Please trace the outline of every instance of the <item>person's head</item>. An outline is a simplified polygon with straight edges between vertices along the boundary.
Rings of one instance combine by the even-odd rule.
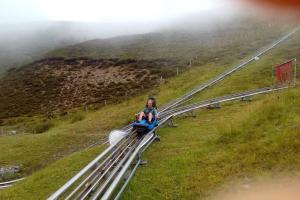
[[[149,97],[146,103],[146,107],[149,108],[156,108],[156,101],[154,97],[150,97],[150,99]]]

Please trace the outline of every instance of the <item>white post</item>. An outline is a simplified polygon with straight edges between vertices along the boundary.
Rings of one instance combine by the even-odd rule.
[[[177,77],[179,73],[179,71],[178,66],[176,69]]]

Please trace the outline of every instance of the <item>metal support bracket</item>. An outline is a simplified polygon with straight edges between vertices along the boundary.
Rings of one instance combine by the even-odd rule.
[[[148,161],[146,160],[141,160],[139,164],[140,165],[147,165],[148,163]]]
[[[161,141],[160,136],[159,136],[155,134],[155,139],[153,140],[157,141]]]
[[[220,103],[215,103],[206,107],[209,109],[220,109],[221,107]]]
[[[167,125],[168,123],[168,126],[172,127],[176,127],[178,126],[174,123],[173,118],[173,117],[168,121]]]
[[[194,110],[191,110],[189,114],[189,116],[195,118],[196,116],[196,112],[195,114]]]
[[[250,96],[244,96],[246,97],[242,97],[241,100],[242,101],[250,101],[248,102],[252,101],[252,97]]]

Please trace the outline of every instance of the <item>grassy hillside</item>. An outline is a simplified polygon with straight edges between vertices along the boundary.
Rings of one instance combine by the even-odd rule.
[[[281,28],[277,29],[277,23],[269,23],[268,26],[259,21],[256,27],[254,21],[251,27],[239,24],[233,28],[224,29],[220,30],[228,30],[228,35],[224,35],[225,32],[217,32],[216,34],[220,41],[224,36],[224,43],[216,42],[214,36],[207,38],[208,33],[195,37],[200,31],[196,29],[194,33],[194,38],[202,38],[197,48],[201,47],[201,41],[206,41],[211,44],[204,49],[210,52],[209,56],[213,56],[217,59],[211,59],[207,63],[205,59],[198,62],[194,62],[192,68],[185,72],[179,71],[179,76],[167,80],[159,86],[154,88],[152,87],[146,92],[133,97],[127,98],[122,102],[99,108],[85,110],[82,108],[68,111],[65,115],[44,116],[46,115],[24,116],[0,120],[0,144],[3,148],[0,158],[0,166],[8,166],[15,165],[20,166],[21,171],[16,176],[27,176],[35,172],[44,168],[55,161],[73,153],[81,150],[103,137],[112,129],[123,126],[133,120],[133,115],[143,106],[146,96],[151,95],[155,95],[159,100],[159,104],[163,104],[185,93],[193,88],[197,85],[204,82],[239,62],[239,58],[250,55],[264,44],[268,44],[284,32],[289,30]],[[32,91],[42,92],[41,88],[35,87],[40,85],[40,80],[32,78],[34,84],[28,84],[33,87]],[[17,101],[26,102],[23,109],[30,109],[31,102],[27,103],[25,98],[12,98],[10,103]],[[185,43],[181,43],[188,48],[190,37],[184,38]],[[34,66],[38,68],[33,68],[33,76],[39,71],[39,66]],[[54,99],[50,106],[44,105],[47,108],[60,102]],[[58,88],[54,88],[49,93],[53,96]],[[12,106],[7,110],[8,112],[16,108]],[[180,51],[179,45],[173,52]],[[240,51],[239,46],[243,46],[243,52]],[[18,85],[12,81],[10,85]],[[12,97],[14,93],[8,93]],[[42,101],[39,97],[36,101]],[[182,37],[184,35],[180,34],[178,36]],[[171,40],[169,44],[174,44]],[[97,50],[102,49],[97,46]],[[61,81],[56,81],[58,85]],[[55,70],[58,66],[54,65]],[[64,78],[63,72],[61,77]],[[182,55],[187,55],[182,52]],[[20,79],[25,79],[25,76]],[[45,65],[47,69],[47,62]],[[144,44],[139,42],[140,45]]]
[[[201,199],[214,193],[215,188],[226,186],[229,180],[242,179],[249,177],[272,176],[279,173],[289,173],[300,168],[298,158],[300,147],[298,126],[299,118],[299,86],[284,92],[257,97],[251,102],[228,103],[221,110],[201,110],[196,118],[177,118],[178,128],[162,128],[157,133],[162,136],[162,141],[151,146],[143,157],[150,162],[147,166],[139,168],[137,173],[125,194],[124,199],[180,199],[184,198],[189,199],[194,197]],[[2,165],[20,164],[24,166],[22,175],[28,175],[38,169],[42,169],[30,176],[24,181],[9,189],[0,192],[0,199],[32,199],[33,195],[37,199],[43,199],[71,177],[78,170],[100,151],[98,147],[81,153],[74,153],[62,159],[63,155],[69,154],[89,144],[98,137],[102,136],[109,130],[120,126],[128,121],[136,110],[140,109],[143,105],[146,95],[141,95],[118,104],[105,107],[93,112],[84,113],[84,119],[78,122],[70,123],[69,119],[63,118],[54,120],[55,126],[45,133],[36,135],[28,134],[13,136],[0,136],[0,144],[3,148],[0,158]],[[240,90],[254,88],[258,86],[269,86],[271,82],[269,70],[273,65],[296,55],[300,42],[299,33],[296,37],[264,58],[200,95],[199,99],[222,94],[228,92],[232,93]],[[175,97],[181,95],[198,84],[207,80],[224,70],[228,65],[224,67],[217,67],[217,63],[207,63],[209,64],[193,68],[179,76],[175,77],[151,92],[157,96],[161,105]],[[237,84],[242,86],[233,86]]]
[[[246,184],[250,185],[255,180],[268,179],[282,175],[293,176],[299,174],[300,166],[299,156],[300,150],[299,112],[300,104],[298,100],[300,87],[288,91],[255,98],[253,102],[241,102],[225,104],[221,110],[207,110],[199,112],[196,118],[180,118],[175,121],[179,126],[175,128],[166,127],[160,130],[161,142],[153,144],[143,157],[148,161],[148,165],[140,167],[124,195],[124,199],[204,199],[213,195],[220,190],[230,190],[232,185],[237,184],[241,187]]]
[[[0,136],[0,144],[3,148],[3,154],[0,155],[0,165],[22,165],[22,175],[28,175],[37,170],[41,169],[54,161],[59,159],[66,155],[79,150],[104,137],[112,129],[123,126],[133,120],[134,114],[142,108],[147,95],[143,94],[114,105],[106,106],[96,110],[89,110],[88,112],[81,110],[76,110],[65,116],[61,116],[51,119],[52,127],[41,134],[34,134],[27,132],[15,135],[4,135]],[[199,83],[203,82],[221,72],[224,68],[219,68],[215,65],[208,64],[207,66],[200,67],[196,67],[180,76],[171,79],[166,83],[150,92],[150,94],[156,95],[159,100],[159,104],[163,104],[193,88]],[[30,117],[14,118],[8,121],[9,125],[0,127],[8,132],[24,126],[34,126],[45,123],[43,116]],[[71,121],[79,115],[83,116],[80,120],[73,122]],[[174,88],[175,83],[181,87]],[[206,75],[200,76],[197,74],[204,74]]]
[[[180,126],[176,128],[167,127],[160,130],[161,142],[154,144],[143,157],[149,161],[148,165],[139,169],[125,194],[123,199],[202,199],[210,197],[220,190],[229,190],[232,185],[237,183],[240,187],[246,184],[250,185],[255,180],[268,179],[282,175],[293,176],[297,175],[300,169],[299,155],[300,151],[299,129],[300,87],[298,86],[286,91],[255,97],[252,102],[243,102],[227,103],[219,110],[204,110],[197,112],[197,118],[190,118],[180,117],[174,122]],[[191,101],[195,101],[260,87],[266,87],[272,84],[271,71],[273,66],[298,56],[300,40],[300,33],[295,37],[263,58],[217,85],[202,93]]]

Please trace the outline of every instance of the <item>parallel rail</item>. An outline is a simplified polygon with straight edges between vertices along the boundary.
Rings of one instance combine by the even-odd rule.
[[[141,155],[146,148],[156,139],[155,130],[164,124],[173,117],[198,109],[207,107],[214,104],[226,102],[253,96],[260,94],[268,93],[289,88],[287,87],[281,87],[279,88],[264,88],[241,93],[234,94],[195,103],[189,105],[176,108],[164,113],[164,115],[159,122],[159,126],[140,139],[133,133],[124,138],[116,145],[107,149],[112,151],[109,155],[102,160],[93,161],[78,174],[71,179],[65,187],[63,187],[51,196],[49,199],[58,199],[59,197],[65,199],[102,199],[104,200],[113,198],[118,199],[121,195],[141,161]],[[124,178],[129,171],[129,175],[123,185],[116,195],[116,190],[120,183],[124,181]],[[66,190],[73,186],[71,191],[67,192]],[[80,175],[81,179],[77,178]],[[74,183],[77,181],[77,185]],[[89,167],[91,165],[94,167]]]
[[[11,180],[13,181],[1,182],[0,185],[0,189],[4,189],[12,186],[13,184],[22,180],[26,178],[18,178],[20,179]]]
[[[161,119],[157,128],[148,133],[143,139],[143,140],[135,151],[128,160],[119,173],[117,178],[113,181],[111,185],[103,195],[104,196],[97,196],[97,198],[104,200],[111,199],[114,195],[117,188],[125,174],[132,165],[134,166],[130,174],[124,183],[122,187],[115,197],[114,199],[119,199],[122,193],[133,176],[141,160],[141,155],[155,139],[156,138],[155,131],[158,127],[162,125],[172,118],[190,111],[202,108],[205,108],[209,106],[217,103],[221,103],[245,98],[246,97],[251,97],[256,95],[268,93],[273,92],[280,90],[287,89],[288,86],[284,87],[276,88],[264,88],[242,93],[230,95],[218,98],[212,100],[204,101],[185,106],[179,108],[171,114],[168,115],[162,119]]]

